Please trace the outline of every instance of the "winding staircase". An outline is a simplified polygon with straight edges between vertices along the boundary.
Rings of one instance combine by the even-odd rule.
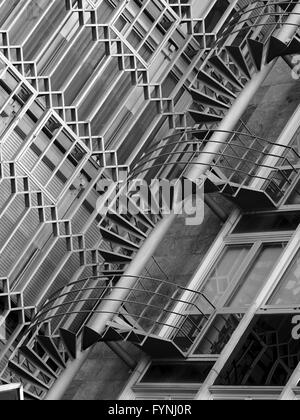
[[[189,349],[214,310],[213,305],[202,295],[196,291],[186,289],[163,280],[144,276],[136,279],[136,286],[128,291],[128,296],[101,336],[87,325],[92,315],[96,313],[100,303],[109,300],[111,290],[118,287],[118,282],[148,236],[163,216],[158,210],[161,197],[150,190],[148,198],[138,203],[132,200],[133,191],[128,193],[127,197],[135,211],[108,211],[99,223],[99,231],[102,237],[102,243],[99,249],[93,251],[92,258],[100,257],[103,262],[101,274],[72,283],[59,290],[38,308],[32,319],[25,313],[25,332],[16,347],[7,345],[9,355],[2,373],[3,380],[20,380],[24,383],[27,398],[42,399],[71,359],[76,359],[78,348],[86,350],[97,342],[126,341],[134,344],[153,357],[183,359],[187,356]],[[187,110],[197,126],[177,133],[150,146],[130,168],[129,177],[136,177],[152,171],[156,177],[164,178],[166,169],[173,169],[178,177],[183,177],[190,164],[203,153],[206,144],[218,130],[218,124],[251,78],[265,64],[277,58],[300,53],[300,42],[297,35],[286,46],[276,38],[276,31],[281,27],[289,13],[292,2],[271,2],[259,1],[246,6],[230,18],[219,34],[217,43],[208,53],[194,83],[188,89],[194,104]],[[285,191],[298,174],[292,162],[299,157],[293,148],[282,146],[282,153],[274,153],[275,144],[250,133],[244,126],[229,134],[228,142],[214,159],[206,180],[206,192],[219,191],[244,208],[276,208]],[[187,315],[191,306],[198,313],[194,318]]]

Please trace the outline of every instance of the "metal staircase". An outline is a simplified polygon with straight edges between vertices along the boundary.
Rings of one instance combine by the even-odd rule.
[[[104,332],[100,334],[89,325],[89,321],[94,314],[103,313],[97,308],[99,303],[110,300],[110,290],[117,288],[115,274],[103,276],[85,279],[69,284],[49,298],[34,317],[26,334],[21,339],[17,347],[12,353],[8,363],[8,368],[12,378],[16,377],[21,378],[28,396],[33,395],[37,398],[42,398],[64,368],[69,360],[76,359],[78,349],[86,350],[97,342],[125,341],[133,344],[154,358],[165,359],[185,359],[189,348],[193,345],[195,339],[209,320],[209,316],[201,311],[201,306],[210,306],[212,313],[215,308],[202,293],[185,288],[161,279],[144,276],[137,278],[135,286],[128,290],[128,298],[122,303],[120,308],[113,316]],[[85,319],[77,329],[70,326],[70,318],[74,319],[82,315]]]
[[[294,166],[293,162],[298,161],[300,156],[295,148],[291,146],[279,146],[272,142],[254,135],[241,126],[239,131],[228,132],[228,141],[216,156],[210,166],[210,170],[206,172],[205,189],[206,193],[218,191],[233,201],[240,207],[248,209],[276,208],[288,187],[292,184],[298,173],[298,169]],[[140,159],[138,164],[132,170],[132,177],[137,177],[148,171],[149,167],[153,169],[159,156],[160,161],[157,169],[178,168],[177,174],[178,178],[185,177],[190,165],[194,164],[196,158],[206,153],[205,146],[208,141],[213,142],[213,135],[224,132],[217,129],[191,129],[163,139],[148,148]]]
[[[88,228],[77,235],[76,223],[71,218],[60,220],[57,214],[48,222],[53,226],[54,234],[53,242],[66,241],[70,253],[80,254],[80,267],[92,267],[96,276],[72,282],[60,289],[52,296],[46,294],[47,300],[39,303],[38,311],[26,333],[17,336],[16,345],[1,373],[6,380],[22,379],[28,398],[43,398],[65,367],[68,361],[76,358],[79,345],[85,350],[97,342],[126,341],[133,343],[153,357],[165,358],[185,358],[190,347],[209,319],[197,302],[203,300],[210,305],[212,312],[215,308],[199,292],[181,287],[160,279],[142,277],[137,280],[135,288],[128,290],[129,295],[102,335],[89,327],[89,321],[96,312],[99,303],[109,299],[112,288],[118,288],[117,283],[151,231],[163,217],[157,209],[160,197],[149,189],[149,196],[138,203],[132,201],[134,191],[129,191],[125,198],[132,203],[130,209],[108,210],[92,227],[99,233],[99,239],[94,247],[86,246]],[[226,25],[220,33],[216,44],[207,54],[194,82],[187,88],[194,103],[187,112],[200,128],[183,130],[150,146],[130,168],[129,177],[134,178],[154,170],[162,179],[166,168],[170,178],[171,168],[179,178],[184,177],[188,168],[201,153],[205,153],[205,145],[218,130],[216,126],[224,117],[235,99],[251,78],[265,64],[279,57],[300,53],[300,43],[296,37],[287,45],[280,43],[276,36],[276,30],[280,28],[288,14],[290,2],[280,2],[280,11],[275,3],[268,1],[257,1],[251,10],[248,3],[245,25],[241,26],[246,9],[241,9]],[[276,207],[297,174],[297,170],[289,160],[286,151],[297,154],[292,148],[282,146],[283,154],[273,153],[274,143],[257,137],[243,127],[229,134],[229,141],[215,158],[207,175],[206,192],[219,191],[234,201],[240,206],[249,209]],[[107,177],[111,177],[120,170],[116,158],[110,166],[107,152],[94,150],[95,137],[82,137],[91,145],[89,158],[97,162]],[[190,305],[198,315],[193,317],[187,314]],[[97,199],[101,194],[96,188],[90,187]],[[261,23],[267,9],[270,17]],[[80,124],[72,114],[75,123],[78,133]],[[136,76],[136,68],[127,70]],[[85,201],[86,205],[91,205],[87,194]],[[64,108],[59,111],[62,116],[67,112]],[[64,234],[60,231],[62,223],[64,227]],[[189,299],[182,298],[187,294]]]

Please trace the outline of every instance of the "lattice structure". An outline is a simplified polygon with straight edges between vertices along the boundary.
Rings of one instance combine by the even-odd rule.
[[[82,278],[103,277],[119,279],[151,231],[161,219],[161,213],[145,212],[143,203],[135,204],[135,211],[99,213],[98,203],[104,203],[103,181],[117,181],[123,172],[134,167],[145,151],[145,146],[180,130],[186,132],[189,127],[201,124],[204,128],[220,121],[255,70],[255,66],[245,75],[244,63],[236,50],[221,50],[215,43],[221,30],[231,17],[232,8],[245,3],[241,0],[215,13],[218,2],[213,0],[204,11],[199,2],[155,0],[83,0],[73,1],[53,0],[45,2],[26,0],[12,5],[11,0],[1,0],[0,5],[0,144],[1,148],[0,173],[0,219],[2,235],[0,239],[0,272],[10,296],[15,293],[24,323],[32,305],[40,308],[55,291]],[[54,326],[45,324],[30,336],[20,336],[17,329],[12,331],[8,347],[0,355],[2,376],[5,381],[22,379],[28,396],[41,398],[64,368],[67,359],[74,356],[74,337],[87,321],[85,317],[78,320],[73,332],[68,330],[70,319],[64,320],[62,335],[52,335]],[[132,200],[133,191],[128,191],[127,199]],[[275,28],[284,22],[285,14]],[[88,293],[86,299],[96,299]]]

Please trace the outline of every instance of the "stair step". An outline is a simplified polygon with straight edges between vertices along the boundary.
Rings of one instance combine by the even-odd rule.
[[[267,52],[266,61],[267,65],[269,63],[276,58],[282,56],[283,52],[287,49],[287,45],[275,37],[273,36],[271,36],[269,43]]]
[[[147,237],[147,235],[141,231],[136,227],[131,224],[128,220],[121,216],[114,213],[108,213],[107,216],[108,218],[119,226],[141,239],[146,239]]]
[[[12,371],[15,374],[24,380],[31,383],[33,385],[45,391],[49,391],[49,386],[37,378],[31,373],[15,363],[16,362],[10,361],[8,363],[8,369]]]
[[[236,94],[232,92],[215,79],[206,73],[204,71],[200,70],[197,76],[198,80],[203,83],[212,90],[218,93],[231,99],[235,99],[236,98]]]
[[[124,270],[103,270],[101,273],[101,275],[106,276],[110,279],[113,277],[115,277],[117,279],[121,278],[124,274]]]
[[[150,355],[152,357],[158,359],[168,359],[173,358],[180,359],[184,359],[185,357],[184,353],[182,352],[176,344],[169,340],[160,338],[159,337],[149,336],[145,341],[141,347],[143,351]]]
[[[37,336],[36,339],[39,344],[49,355],[61,368],[65,368],[66,366],[64,361],[54,342],[51,337],[45,336]]]
[[[295,3],[292,2],[292,3],[288,5],[286,1],[282,2],[279,2],[278,5],[279,6],[286,12],[291,12],[295,6]]]
[[[85,326],[83,330],[82,346],[82,350],[84,351],[88,349],[94,345],[95,344],[101,341],[101,337],[102,338],[100,334],[92,329],[86,326]]]
[[[60,331],[60,336],[69,355],[74,359],[76,359],[77,355],[77,336],[73,332],[61,328],[59,331]]]
[[[224,103],[201,92],[197,91],[194,89],[190,89],[190,92],[192,96],[194,101],[201,104],[205,106],[215,107],[219,109],[229,109],[230,107],[229,105]]]
[[[263,55],[264,51],[264,44],[258,41],[252,39],[248,39],[247,42],[249,51],[253,62],[258,71],[260,71],[262,66]]]
[[[127,338],[127,341],[131,342],[131,343],[139,345],[145,338],[145,334],[144,333],[132,331]]]
[[[300,54],[300,42],[295,38],[294,38],[283,53],[284,56],[289,55]]]
[[[250,210],[250,211],[255,210],[273,210],[277,208],[275,204],[265,191],[256,190],[252,190],[247,188],[243,188],[237,193],[233,197],[231,193],[232,199],[240,208]]]
[[[244,74],[248,79],[251,79],[251,75],[246,61],[240,48],[241,47],[235,46],[227,46],[226,49],[227,53],[229,54],[231,58],[237,66]]]
[[[209,63],[221,74],[236,87],[239,89],[243,89],[245,87],[223,61],[218,55],[214,56],[209,59]]]
[[[21,348],[20,346],[20,352],[21,354],[41,371],[51,378],[57,379],[57,375],[50,368],[35,352],[26,346],[22,346]]]
[[[202,124],[206,124],[218,122],[222,120],[224,118],[221,116],[215,115],[213,114],[205,113],[189,109],[188,111],[196,123]]]
[[[126,248],[130,250],[138,250],[139,248],[139,246],[126,239],[123,238],[117,234],[102,227],[100,227],[100,231],[103,238],[108,241]]]
[[[135,203],[132,199],[128,199],[130,200],[130,203],[136,211],[134,212],[133,217],[137,219],[143,224],[149,228],[151,228],[151,229],[155,227],[155,225],[152,221],[148,216],[148,215],[142,212],[142,211]],[[156,212],[159,210],[155,208],[153,210]],[[152,203],[146,203],[149,204],[149,210],[150,208],[150,204]],[[145,200],[146,202],[146,198],[144,198]],[[149,194],[150,196],[150,191]]]
[[[124,255],[114,252],[101,249],[98,249],[98,251],[103,258],[104,258],[105,262],[113,264],[123,264],[131,262],[133,258],[132,256],[128,256]]]
[[[99,340],[103,342],[116,341],[123,341],[124,339],[124,337],[120,334],[113,328],[109,327],[106,332],[102,337],[102,338]],[[127,331],[127,334],[128,334],[129,331]],[[125,332],[126,334],[126,331],[124,331]]]

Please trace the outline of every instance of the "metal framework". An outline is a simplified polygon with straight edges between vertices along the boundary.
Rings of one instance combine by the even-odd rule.
[[[258,207],[276,206],[297,174],[297,152],[291,147],[278,145],[237,128],[230,113],[234,111],[234,105],[243,95],[250,100],[251,84],[257,88],[277,58],[299,53],[299,43],[296,34],[299,24],[297,2],[248,2],[235,0],[220,10],[218,0],[207,3],[159,0],[98,0],[53,0],[46,2],[0,0],[0,219],[1,227],[0,250],[1,299],[4,303],[6,319],[14,310],[21,314],[21,319],[12,323],[9,339],[1,342],[0,361],[3,382],[23,380],[25,394],[31,398],[43,398],[72,362],[76,355],[78,333],[89,327],[89,317],[109,313],[108,309],[97,309],[99,305],[109,303],[111,289],[127,297],[119,301],[120,310],[111,310],[111,318],[124,317],[124,304],[135,306],[128,313],[138,325],[147,321],[148,329],[139,343],[160,338],[157,327],[168,325],[156,315],[158,309],[186,319],[186,315],[168,308],[177,299],[187,305],[195,304],[182,298],[188,290],[149,275],[154,289],[140,289],[142,275],[133,268],[142,246],[155,238],[155,228],[161,226],[162,214],[144,211],[145,206],[133,204],[135,211],[122,214],[110,211],[99,214],[97,203],[103,198],[102,181],[118,181],[124,171],[131,176],[172,178],[175,174],[189,177],[190,168],[204,166],[199,171],[207,175],[207,184],[230,196],[242,207],[252,200],[251,190],[266,197]],[[108,332],[90,329],[85,331],[87,341],[94,343]],[[179,343],[185,340],[175,334],[168,343],[182,353]],[[155,299],[166,300],[169,292],[162,292],[165,287],[174,288],[171,300],[155,305]],[[119,283],[125,273],[130,281],[126,293]],[[227,117],[232,128],[216,127]],[[189,320],[181,323],[180,334],[185,334]],[[25,336],[23,329],[31,320],[33,324]],[[260,189],[251,185],[257,180],[264,181]],[[130,327],[130,333],[138,334],[135,324]],[[150,293],[152,297],[145,307],[145,296]],[[200,327],[196,322],[192,342]],[[127,199],[132,200],[133,191],[128,191]],[[151,202],[160,202],[157,195]]]

